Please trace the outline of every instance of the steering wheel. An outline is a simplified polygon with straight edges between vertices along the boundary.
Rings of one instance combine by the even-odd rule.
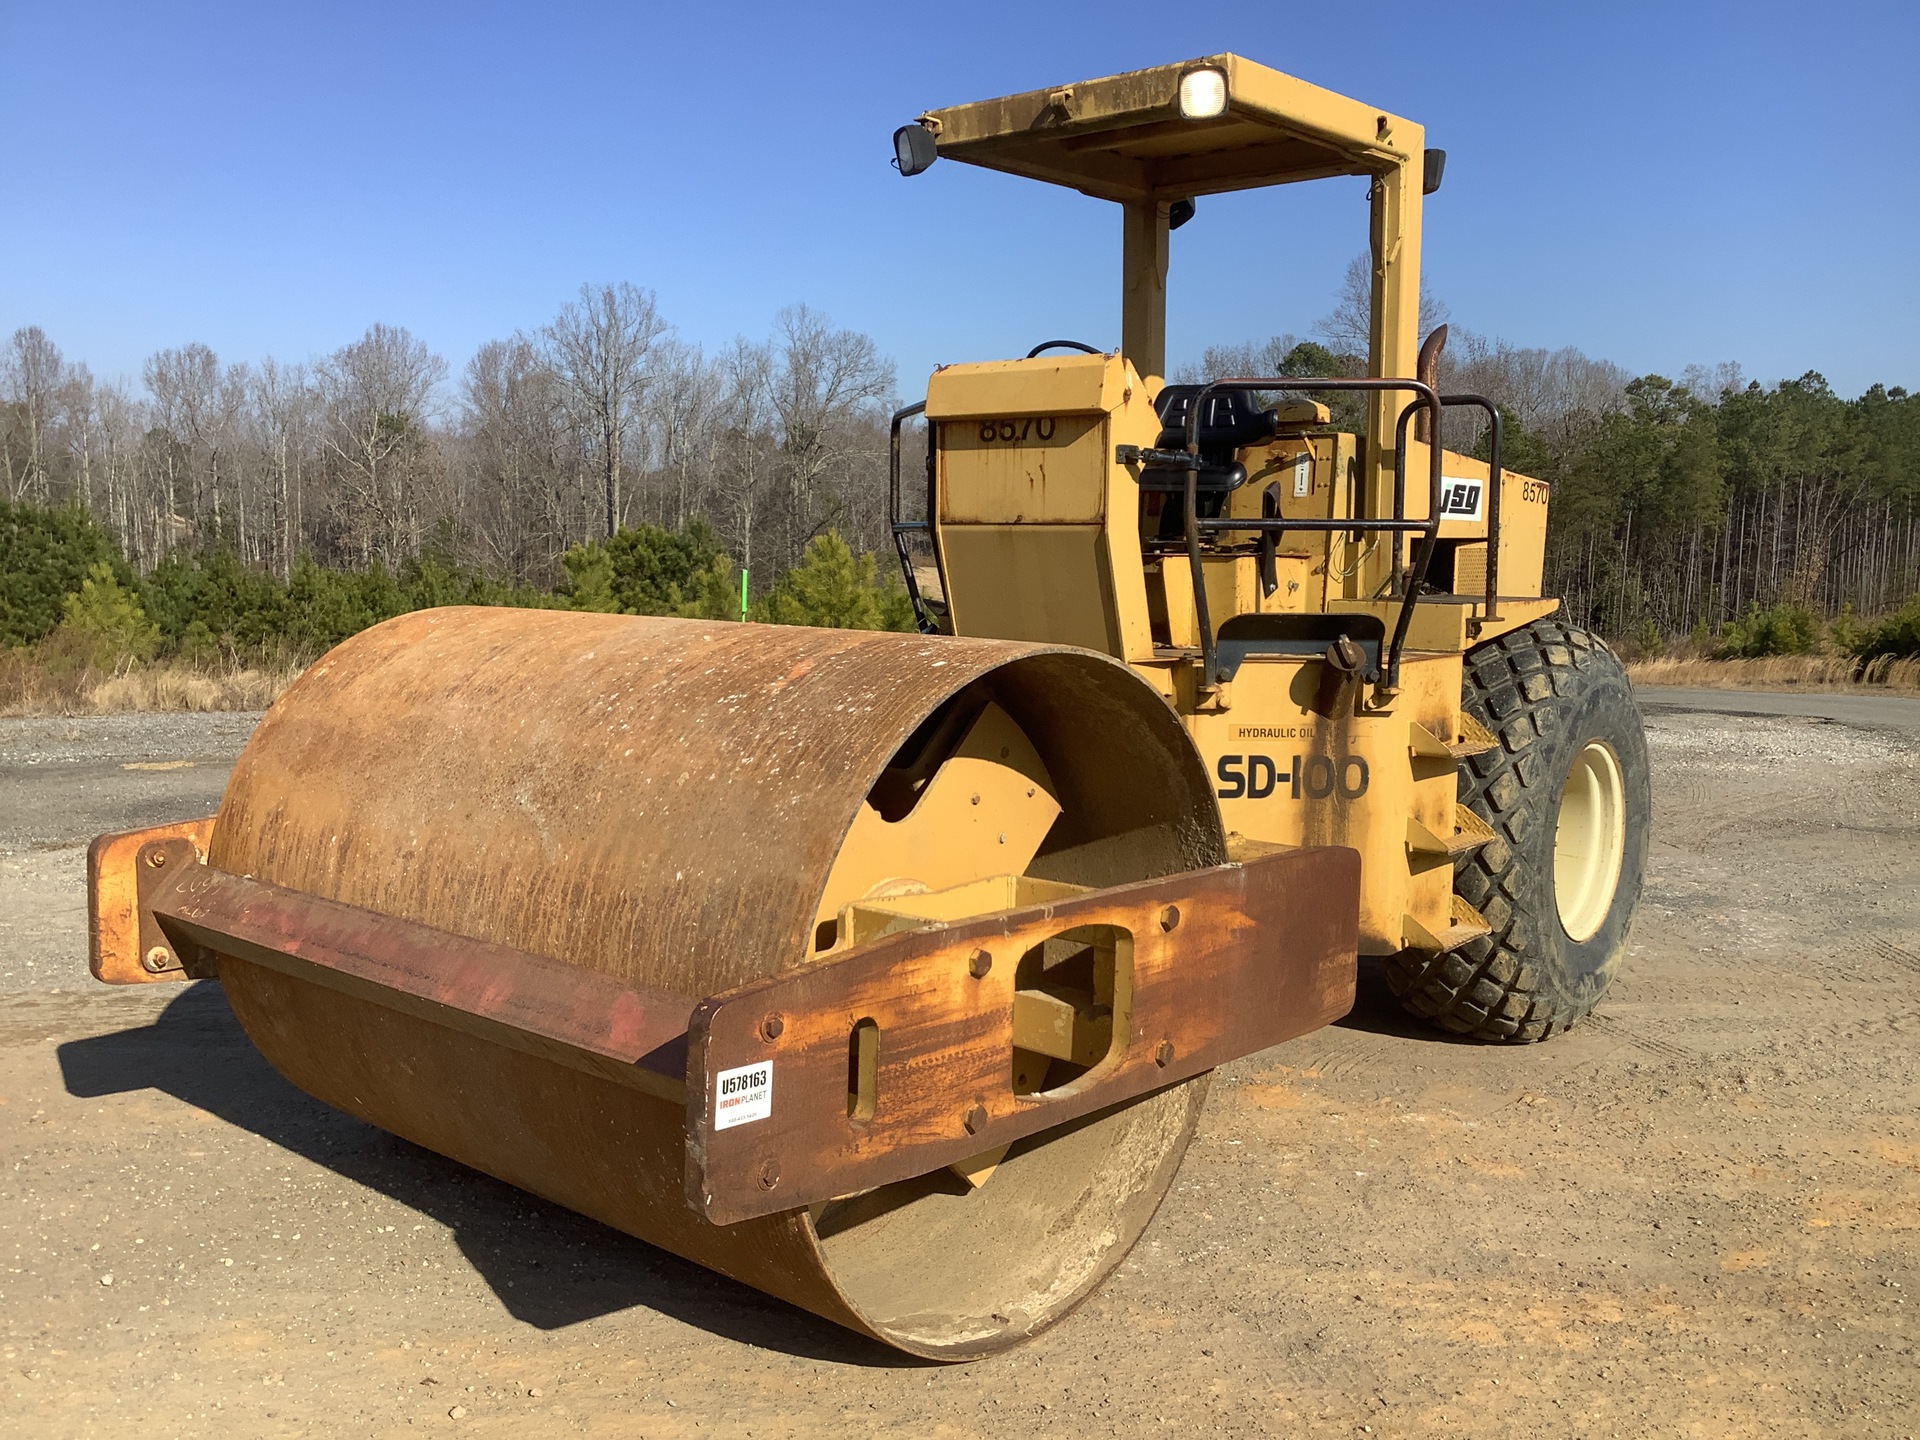
[[[1048,349],[1063,348],[1075,350],[1086,354],[1097,355],[1106,353],[1093,346],[1073,340],[1049,340],[1034,347],[1025,358],[1035,358]]]

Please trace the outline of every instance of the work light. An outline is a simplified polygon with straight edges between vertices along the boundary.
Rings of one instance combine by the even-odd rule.
[[[1196,120],[1214,118],[1225,112],[1227,101],[1227,83],[1225,74],[1219,69],[1209,67],[1192,70],[1182,76],[1179,83],[1178,100],[1180,113],[1184,118]]]

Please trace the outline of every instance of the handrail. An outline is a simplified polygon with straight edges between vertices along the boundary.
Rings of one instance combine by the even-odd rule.
[[[1402,649],[1437,540],[1442,496],[1442,402],[1433,388],[1420,381],[1385,377],[1345,378],[1317,377],[1234,377],[1209,382],[1195,395],[1187,416],[1185,456],[1186,481],[1184,493],[1187,549],[1194,590],[1195,618],[1202,649],[1201,691],[1208,694],[1219,689],[1217,654],[1199,547],[1201,530],[1283,530],[1295,528],[1359,531],[1378,530],[1395,533],[1394,582],[1400,584],[1398,533],[1418,530],[1424,535],[1414,573],[1406,578],[1403,600],[1376,695],[1382,701],[1397,693]],[[1405,439],[1396,442],[1394,516],[1389,520],[1372,519],[1319,523],[1217,519],[1200,520],[1197,511],[1198,430],[1211,395],[1226,390],[1409,392],[1416,397],[1403,412],[1399,429],[1403,437],[1405,417],[1418,407],[1425,407],[1430,417],[1429,517],[1423,522],[1407,521],[1404,514]]]
[[[1487,505],[1488,550],[1485,577],[1485,612],[1482,620],[1496,621],[1502,618],[1496,611],[1498,595],[1498,573],[1503,471],[1502,461],[1503,421],[1497,405],[1485,396],[1473,392],[1441,396],[1441,405],[1473,405],[1485,411],[1489,420],[1489,471]]]
[[[889,443],[889,525],[918,629],[923,634],[940,633],[940,628],[919,588],[906,538],[909,534],[925,532],[929,535],[935,563],[944,591],[945,577],[937,543],[932,536],[933,527],[934,493],[931,437],[928,449],[927,484],[927,518],[920,521],[903,521],[901,506],[901,429],[906,420],[925,411],[924,400],[897,411],[891,416]]]
[[[1503,422],[1496,405],[1486,397],[1475,393],[1440,396],[1441,407],[1471,405],[1486,411],[1490,425],[1489,468],[1487,508],[1488,526],[1488,565],[1485,577],[1485,620],[1500,620],[1496,610],[1502,467]],[[1403,409],[1396,422],[1396,458],[1404,452],[1408,422],[1418,405],[1416,400]],[[1396,463],[1396,508],[1402,503],[1403,468]],[[1400,568],[1399,538],[1395,536],[1393,561],[1396,576]]]

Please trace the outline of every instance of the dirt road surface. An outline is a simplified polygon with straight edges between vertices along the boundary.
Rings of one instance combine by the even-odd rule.
[[[957,1368],[917,1364],[324,1108],[278,1080],[235,1027],[217,984],[105,991],[85,977],[81,846],[95,831],[210,811],[251,719],[239,716],[0,722],[0,1254],[0,1432],[22,1436],[567,1435],[1915,1436],[1920,1417],[1920,701],[1803,695],[1771,707],[1753,695],[1645,693],[1658,799],[1648,894],[1623,974],[1595,1017],[1561,1039],[1517,1051],[1446,1042],[1404,1020],[1371,971],[1348,1021],[1222,1071],[1177,1187],[1131,1258],[1074,1317],[1016,1352]]]

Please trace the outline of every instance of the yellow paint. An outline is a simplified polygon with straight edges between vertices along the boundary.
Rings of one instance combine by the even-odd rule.
[[[967,1182],[971,1188],[978,1189],[989,1180],[1011,1145],[1000,1145],[973,1157],[951,1164],[948,1169]]]
[[[937,532],[952,624],[958,633],[994,638],[1043,640],[1080,645],[1138,663],[1152,656],[1146,584],[1134,521],[1139,502],[1135,479],[1114,457],[1114,446],[1154,444],[1160,428],[1145,385],[1130,364],[1116,356],[1049,357],[943,368],[929,380],[928,412],[940,425],[936,469],[937,513],[945,517]],[[981,440],[984,425],[1005,434],[1003,423],[1030,418],[1056,421],[1053,440],[1014,424],[1015,440]]]
[[[973,418],[1079,414],[1107,414],[1122,404],[1130,381],[1112,356],[1051,353],[1031,360],[987,362],[942,366],[928,387],[927,419],[936,421],[959,417]]]
[[[998,705],[988,705],[954,753],[929,780],[910,812],[897,821],[887,821],[871,804],[862,805],[839,852],[817,908],[815,925],[837,920],[844,905],[885,891],[942,890],[997,875],[1019,874],[1030,863],[1060,811],[1049,775],[1025,733]]]
[[[948,524],[1055,523],[1098,525],[1104,518],[1106,492],[1103,453],[1107,437],[1104,415],[1015,416],[971,422],[950,422],[942,436],[940,460],[946,483],[941,486],[941,520]]]

